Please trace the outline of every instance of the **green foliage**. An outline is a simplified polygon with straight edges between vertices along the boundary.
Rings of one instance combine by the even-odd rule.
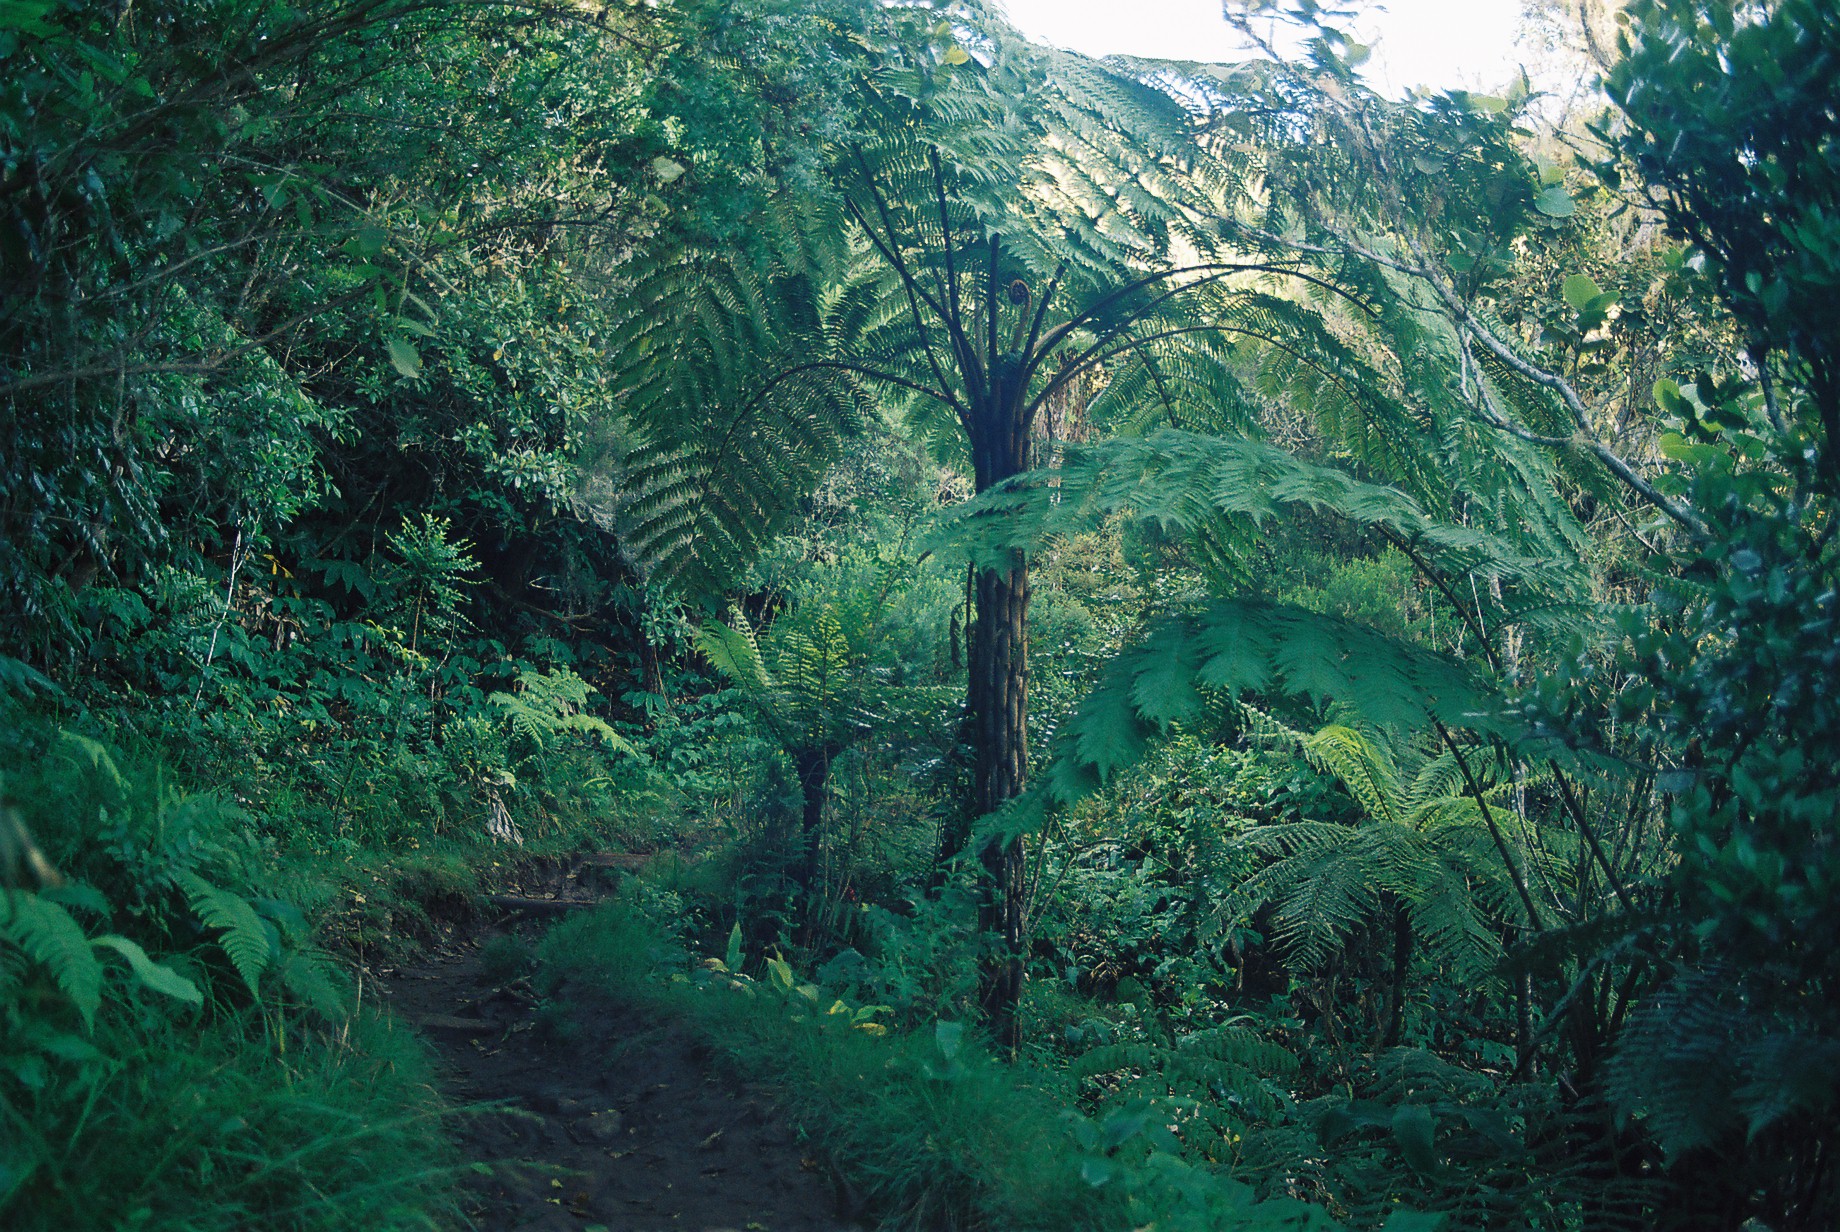
[[[450,1212],[457,1173],[441,1134],[425,1056],[412,1039],[369,1016],[351,1018],[339,1033],[304,1032],[290,1038],[290,1056],[277,1058],[264,1032],[232,1019],[208,1031],[152,1013],[115,1017],[105,1013],[94,1036],[84,1039],[33,1026],[0,1028],[0,1217],[25,1232],[119,1228],[230,1230],[257,1226],[329,1232],[354,1226],[427,1229]]]
[[[1309,820],[1256,827],[1234,845],[1257,859],[1258,870],[1232,888],[1221,908],[1224,914],[1246,918],[1269,904],[1272,933],[1292,960],[1305,969],[1321,964],[1363,930],[1392,925],[1384,911],[1403,909],[1412,936],[1427,956],[1467,988],[1485,988],[1503,954],[1502,934],[1523,916],[1501,853],[1495,847],[1476,800],[1466,794],[1451,753],[1430,758],[1371,733],[1333,724],[1309,735],[1284,732],[1310,760],[1340,781],[1367,815],[1352,827]],[[1541,849],[1542,873],[1563,885],[1564,860]],[[1509,809],[1502,787],[1486,793],[1497,809]],[[1523,865],[1531,856],[1524,845],[1514,856]]]
[[[470,544],[450,542],[451,527],[448,520],[424,513],[419,519],[405,518],[402,526],[385,540],[393,558],[386,568],[384,581],[393,588],[401,608],[399,619],[406,625],[407,651],[413,656],[425,640],[437,641],[461,628],[459,612],[464,598],[466,575],[478,569],[478,563],[469,553]]]
[[[1786,426],[1825,437],[1829,451],[1840,419],[1840,335],[1821,306],[1840,277],[1840,180],[1833,163],[1834,121],[1815,102],[1832,92],[1831,58],[1840,42],[1840,24],[1830,6],[1798,0],[1752,8],[1723,1],[1646,0],[1631,7],[1621,42],[1623,54],[1606,78],[1606,89],[1628,124],[1611,138],[1616,151],[1631,161],[1674,232],[1697,247],[1716,277],[1721,299],[1743,325],[1745,347],[1754,360],[1780,362],[1790,395],[1799,386],[1807,401],[1784,395],[1773,414]]]
[[[92,1028],[102,1001],[103,967],[96,950],[110,951],[123,958],[138,981],[153,991],[196,1006],[203,1002],[199,987],[167,966],[153,962],[139,944],[114,933],[91,938],[59,903],[33,894],[9,890],[0,901],[0,940],[49,970],[57,989],[77,1011],[87,1030]]]
[[[606,8],[362,0],[296,8],[230,0],[0,3],[0,908],[0,1214],[52,1226],[391,1227],[425,1223],[449,1189],[415,1057],[350,1009],[298,896],[338,899],[353,944],[401,945],[416,897],[470,893],[491,841],[711,846],[700,861],[661,860],[640,893],[730,939],[728,957],[693,970],[641,920],[609,914],[568,926],[544,953],[549,969],[676,1014],[749,1074],[767,1074],[898,1223],[1208,1228],[1319,1218],[1254,1197],[1306,1197],[1364,1226],[1817,1228],[1836,1224],[1837,1040],[1836,706],[1840,219],[1832,98],[1840,19],[1815,0],[1631,0],[1600,63],[1613,113],[1550,133],[1528,87],[1383,99],[1360,79],[1364,50],[1301,2],[1302,52],[1234,66],[1091,59],[1027,44],[985,3],[683,0]],[[976,569],[1027,576],[1036,594],[1008,682],[1031,698],[1046,789],[990,816],[977,833],[1013,856],[986,902],[948,866],[980,717],[952,705],[981,632]],[[1006,1071],[970,1031],[980,967],[1026,961],[1040,1040]],[[795,919],[773,850],[802,805],[809,912]],[[327,859],[364,872],[368,903],[300,870]],[[1255,42],[1281,5],[1229,8]],[[955,504],[917,549],[916,522]]]
[[[1164,535],[1213,539],[1239,547],[1256,536],[1260,527],[1290,510],[1330,513],[1358,526],[1374,528],[1412,554],[1413,563],[1439,577],[1472,577],[1521,591],[1509,609],[1485,612],[1488,620],[1522,618],[1537,603],[1544,619],[1573,616],[1586,583],[1577,561],[1555,555],[1531,535],[1518,544],[1504,533],[1448,523],[1426,512],[1419,501],[1402,490],[1356,479],[1345,470],[1308,461],[1275,446],[1256,441],[1164,429],[1145,436],[1068,450],[1059,468],[1022,477],[1003,488],[953,509],[941,525],[944,541],[986,563],[1006,552],[1081,533],[1120,517],[1151,525]]]
[[[1431,718],[1458,726],[1485,723],[1494,705],[1473,672],[1457,660],[1392,640],[1344,619],[1285,606],[1240,599],[1217,599],[1193,615],[1165,617],[1107,667],[1101,682],[1061,730],[1062,748],[1049,777],[1056,795],[1068,801],[1094,789],[1141,754],[1151,737],[1199,716],[1211,692],[1231,698],[1243,692],[1307,698],[1319,706],[1340,703],[1374,725],[1413,728]]]
[[[269,929],[250,904],[238,896],[219,889],[193,874],[183,874],[179,881],[200,921],[208,927],[220,930],[218,941],[250,993],[258,993],[261,975],[268,965],[271,947]]]
[[[1671,1160],[1739,1139],[1754,1141],[1787,1118],[1825,1114],[1836,1081],[1840,1081],[1840,1044],[1792,1016],[1769,1016],[1746,1004],[1738,991],[1745,981],[1715,967],[1680,972],[1637,1011],[1622,1037],[1607,1079],[1610,1096],[1654,1134]]]
[[[541,986],[568,997],[582,1013],[602,999],[663,1009],[677,1016],[741,1075],[773,1084],[781,1107],[803,1124],[892,1226],[1099,1229],[1156,1226],[1200,1231],[1226,1220],[1247,1228],[1330,1228],[1327,1218],[1295,1202],[1257,1202],[1249,1189],[1174,1155],[1148,1115],[1126,1115],[1092,1124],[1055,1104],[1051,1077],[1029,1078],[996,1063],[959,1022],[929,1022],[914,1031],[864,1030],[880,1026],[773,959],[764,982],[738,978],[728,963],[710,959],[692,975],[682,948],[630,906],[613,904],[554,929],[539,949]]]
[[[1074,1078],[1101,1081],[1107,1104],[1127,1106],[1136,1101],[1152,1102],[1161,1114],[1192,1123],[1182,1133],[1198,1151],[1212,1151],[1219,1140],[1235,1141],[1256,1122],[1273,1119],[1289,1100],[1284,1083],[1297,1069],[1297,1059],[1244,1024],[1232,1023],[1180,1035],[1172,1046],[1137,1043],[1101,1045],[1085,1051],[1067,1067]]]
[[[10,891],[4,906],[4,939],[26,955],[49,969],[59,990],[72,1002],[87,1027],[92,1024],[101,999],[102,971],[79,924],[58,904]]]
[[[418,1049],[378,1020],[355,1013],[342,977],[320,953],[302,912],[250,879],[272,871],[245,831],[250,816],[177,791],[161,771],[92,739],[52,729],[15,711],[6,736],[5,805],[23,817],[70,879],[38,890],[0,889],[0,1218],[19,1228],[242,1228],[427,1227],[452,1202],[448,1150]]]
[[[611,749],[630,752],[632,747],[604,719],[584,712],[595,690],[566,666],[547,672],[520,670],[516,690],[512,692],[494,692],[485,699],[487,703],[502,711],[515,732],[540,748],[545,745],[545,738],[571,732],[597,736]]]

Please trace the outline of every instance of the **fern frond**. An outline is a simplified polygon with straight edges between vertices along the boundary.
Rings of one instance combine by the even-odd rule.
[[[613,751],[632,752],[630,744],[603,719],[584,711],[596,692],[585,680],[568,668],[559,667],[546,671],[520,670],[517,692],[495,692],[487,696],[487,703],[502,711],[514,730],[540,748],[546,745],[546,737],[566,732],[596,736]]]
[[[764,694],[772,687],[755,635],[751,627],[738,620],[738,627],[711,620],[699,627],[694,634],[694,646],[723,676],[745,689]]]
[[[1277,1114],[1287,1100],[1277,1080],[1295,1072],[1299,1064],[1292,1053],[1238,1022],[1179,1036],[1172,1045],[1143,1042],[1102,1045],[1088,1050],[1069,1065],[1069,1074],[1082,1079],[1112,1077],[1122,1080],[1110,1097],[1115,1100],[1182,1101],[1222,1110],[1231,1107],[1239,1110],[1228,1119],[1244,1125],[1247,1115],[1264,1120]]]
[[[1444,572],[1514,583],[1556,605],[1582,599],[1588,583],[1574,556],[1534,556],[1492,533],[1437,520],[1404,491],[1356,480],[1341,470],[1307,462],[1277,447],[1253,441],[1165,430],[1150,435],[1070,450],[1059,472],[1032,473],[952,509],[940,522],[935,541],[938,548],[966,553],[979,565],[994,566],[1010,553],[1090,531],[1119,516],[1152,523],[1173,536],[1194,535],[1221,517],[1235,516],[1260,521],[1292,506],[1331,513],[1363,526],[1382,526]]]
[[[1140,755],[1151,737],[1201,712],[1204,689],[1234,697],[1245,691],[1282,693],[1346,704],[1375,726],[1410,728],[1433,716],[1450,726],[1490,728],[1495,704],[1482,682],[1461,662],[1386,637],[1354,622],[1289,606],[1219,598],[1193,614],[1165,618],[1109,664],[1099,683],[1064,724],[1049,778],[1052,789],[1063,801],[1072,801],[1099,787]]]
[[[102,968],[83,929],[63,907],[31,893],[9,890],[0,892],[0,940],[14,947],[49,971],[56,985],[76,1009],[87,1030],[91,1028],[101,1001]]]
[[[1396,771],[1388,758],[1374,742],[1352,727],[1332,723],[1301,739],[1300,745],[1306,756],[1320,768],[1340,779],[1349,792],[1371,817],[1388,822],[1403,820],[1396,811],[1402,792]]]
[[[277,945],[270,928],[249,902],[240,896],[214,886],[195,874],[182,873],[179,881],[195,914],[207,927],[219,930],[218,943],[250,992],[259,996],[261,975],[269,966]]]

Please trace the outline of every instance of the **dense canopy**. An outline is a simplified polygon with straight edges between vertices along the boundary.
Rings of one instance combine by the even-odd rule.
[[[629,1021],[698,1041],[693,1061],[761,1085],[795,1137],[792,1167],[830,1170],[850,1219],[914,1228],[1828,1229],[1840,1222],[1840,1010],[1840,760],[1840,12],[1821,0],[1530,2],[1578,89],[1377,93],[1341,15],[1307,1],[1226,3],[1250,56],[1236,65],[1080,55],[1030,43],[987,0],[327,0],[0,0],[0,1220],[19,1229],[639,1225],[588,1181],[509,1217],[519,1171],[419,1050],[399,971],[464,952],[488,1003],[524,1015],[487,1046],[476,1016],[422,1015],[482,1056],[627,1055]],[[638,1095],[570,1132],[603,1157],[639,1127]],[[581,1100],[496,1091],[558,1118]]]

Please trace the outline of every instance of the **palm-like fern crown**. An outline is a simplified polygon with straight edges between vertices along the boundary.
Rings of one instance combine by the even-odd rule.
[[[986,11],[918,5],[880,11],[860,40],[850,131],[832,144],[828,192],[777,190],[759,220],[758,243],[747,251],[683,251],[633,269],[611,355],[628,412],[648,437],[634,470],[628,539],[637,559],[690,585],[729,574],[778,525],[851,434],[873,418],[876,396],[896,404],[917,430],[947,441],[958,426],[976,433],[979,405],[1032,409],[1085,371],[1102,366],[1108,383],[1098,411],[1115,424],[1160,417],[1197,424],[1250,426],[1262,395],[1240,378],[1258,366],[1243,346],[1278,339],[1293,365],[1347,368],[1326,383],[1355,397],[1371,379],[1314,310],[1279,292],[1300,283],[1301,269],[1233,248],[1226,220],[1242,208],[1254,161],[1242,148],[1207,144],[1194,99],[1162,90],[1155,66],[1093,61],[1028,45]]]
[[[1274,83],[1263,70],[1115,59],[1103,63],[1027,44],[983,6],[924,4],[875,9],[832,50],[851,77],[847,118],[832,124],[825,188],[778,184],[766,195],[752,246],[675,251],[632,268],[611,356],[627,411],[646,437],[630,481],[627,542],[640,564],[691,588],[728,577],[779,527],[847,441],[889,409],[952,457],[989,428],[980,410],[1002,403],[1024,417],[1074,380],[1103,373],[1091,418],[1112,430],[1162,424],[1247,435],[1276,407],[1309,416],[1332,448],[1420,500],[1432,516],[1505,511],[1521,552],[1546,556],[1581,552],[1585,540],[1555,489],[1554,463],[1523,443],[1477,427],[1456,373],[1467,372],[1459,340],[1378,266],[1320,257],[1312,267],[1251,221],[1284,222],[1267,177],[1298,168],[1280,153],[1298,134],[1264,131]]]
[[[1505,927],[1523,922],[1515,890],[1474,795],[1468,794],[1455,758],[1448,752],[1430,756],[1376,728],[1331,724],[1308,734],[1289,729],[1268,716],[1248,711],[1257,733],[1295,748],[1321,770],[1338,778],[1365,812],[1364,823],[1353,827],[1307,820],[1256,828],[1239,840],[1239,846],[1260,860],[1259,871],[1234,887],[1221,904],[1222,920],[1243,919],[1265,905],[1272,908],[1277,940],[1301,966],[1313,966],[1326,960],[1359,932],[1381,922],[1385,908],[1402,908],[1426,953],[1469,984],[1491,978],[1503,954],[1501,939]],[[1564,877],[1564,863],[1544,844],[1519,854],[1540,861],[1540,876],[1549,881]],[[1509,784],[1484,790],[1501,810]]]
[[[910,711],[935,712],[944,699],[939,688],[899,684],[889,662],[894,654],[890,625],[893,601],[908,579],[908,567],[898,561],[883,562],[874,586],[815,586],[778,614],[762,632],[736,611],[727,622],[707,621],[694,635],[698,651],[752,703],[778,741],[788,749],[837,751],[862,731],[903,727]]]

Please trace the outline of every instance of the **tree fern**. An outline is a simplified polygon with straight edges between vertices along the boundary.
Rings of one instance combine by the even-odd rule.
[[[1606,1091],[1620,1109],[1639,1118],[1671,1158],[1756,1137],[1796,1114],[1822,1112],[1840,1075],[1840,1041],[1799,1027],[1750,1003],[1742,974],[1714,967],[1680,969],[1642,1004],[1622,1033],[1606,1073]]]
[[[1046,397],[1096,367],[1107,374],[1097,414],[1111,425],[1160,420],[1245,428],[1269,399],[1241,378],[1284,355],[1287,369],[1266,374],[1267,388],[1300,388],[1310,374],[1354,401],[1386,402],[1381,379],[1292,288],[1334,283],[1247,250],[1222,222],[1246,201],[1254,172],[1244,152],[1197,141],[1194,97],[1170,90],[1167,72],[1147,62],[1100,62],[1027,44],[983,5],[879,9],[875,57],[854,64],[849,136],[835,143],[825,191],[772,194],[756,251],[676,253],[629,273],[631,289],[611,351],[629,413],[649,439],[634,464],[627,541],[642,564],[689,581],[731,569],[776,528],[852,432],[876,422],[872,397],[937,428],[954,422],[978,444],[980,415],[1013,400],[1024,427]],[[944,59],[959,38],[981,48],[971,61]]]
[[[1479,805],[1453,768],[1450,753],[1427,758],[1404,740],[1333,724],[1309,735],[1289,731],[1267,718],[1260,727],[1267,736],[1279,733],[1323,769],[1335,774],[1362,805],[1367,818],[1355,828],[1307,822],[1259,827],[1236,841],[1238,846],[1263,860],[1259,871],[1229,893],[1224,914],[1244,918],[1264,904],[1275,904],[1282,942],[1306,965],[1319,963],[1361,929],[1378,924],[1383,897],[1404,907],[1418,945],[1467,981],[1490,982],[1504,954],[1503,933],[1526,922],[1510,870]],[[1568,889],[1570,844],[1558,839],[1536,845],[1519,843],[1511,854],[1518,867],[1534,869],[1542,883]],[[1509,783],[1483,790],[1503,812]]]

